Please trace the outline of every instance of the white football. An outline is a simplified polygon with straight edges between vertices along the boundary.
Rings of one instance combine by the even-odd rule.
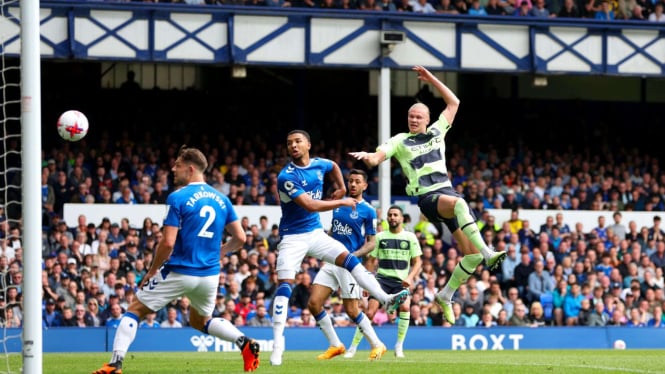
[[[627,349],[626,348],[626,343],[624,340],[618,339],[619,340],[615,340],[613,344],[614,349],[621,350]]]
[[[89,127],[88,119],[84,114],[76,110],[68,110],[60,115],[57,124],[58,133],[64,140],[73,142],[81,140],[87,134]]]

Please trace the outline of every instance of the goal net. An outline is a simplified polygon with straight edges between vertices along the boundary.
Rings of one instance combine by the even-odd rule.
[[[41,177],[41,129],[40,122],[41,110],[39,34],[39,0],[0,0],[0,123],[2,127],[0,134],[0,325],[2,329],[0,336],[0,345],[6,361],[0,361],[0,373],[23,373],[38,374],[42,372],[41,289]]]
[[[0,235],[2,260],[0,260],[0,322],[3,328],[0,338],[5,356],[5,365],[0,365],[0,372],[21,372],[20,360],[9,360],[11,348],[20,345],[22,337],[20,330],[16,330],[22,323],[22,309],[20,297],[21,284],[16,285],[8,266],[16,257],[17,250],[20,262],[22,256],[21,239],[15,228],[21,229],[22,206],[21,201],[21,157],[20,146],[21,142],[20,101],[20,69],[19,60],[15,57],[11,57],[11,51],[19,42],[11,32],[19,29],[17,14],[19,10],[17,1],[3,0],[0,17],[0,121],[2,128],[0,135]]]

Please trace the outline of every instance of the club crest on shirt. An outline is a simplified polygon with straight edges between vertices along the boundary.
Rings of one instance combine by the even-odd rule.
[[[289,196],[295,193],[294,186],[293,182],[288,180],[284,182],[284,188]]]
[[[356,209],[352,210],[352,211],[350,215],[350,218],[355,219],[357,219],[359,216],[357,209]]]
[[[317,171],[317,179],[318,177],[319,181],[323,181],[323,179],[324,177],[322,172],[321,171]]]

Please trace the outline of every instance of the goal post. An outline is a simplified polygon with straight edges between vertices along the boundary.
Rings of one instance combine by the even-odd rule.
[[[24,318],[23,323],[23,374],[41,374],[43,369],[42,300],[41,268],[42,240],[41,196],[41,111],[40,28],[40,11],[39,0],[20,0],[21,16],[21,114],[22,174],[23,194],[22,203],[23,243],[24,256],[23,299]]]

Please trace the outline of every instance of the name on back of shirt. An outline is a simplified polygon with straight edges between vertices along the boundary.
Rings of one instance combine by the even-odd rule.
[[[222,209],[226,208],[225,204],[220,195],[215,192],[209,191],[198,191],[188,198],[186,205],[190,207],[194,207],[197,201],[204,198],[210,198],[217,202]]]

